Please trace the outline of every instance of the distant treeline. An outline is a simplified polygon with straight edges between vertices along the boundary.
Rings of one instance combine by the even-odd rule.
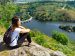
[[[75,13],[74,11],[75,11],[74,5],[74,1],[61,2],[53,1],[43,1],[41,2],[28,3],[24,4],[19,4],[20,8],[20,12],[21,16],[25,18],[31,16],[32,16],[36,19],[40,21],[57,21],[70,22],[75,22],[75,15],[74,17]],[[73,5],[73,6],[72,7],[72,5]]]

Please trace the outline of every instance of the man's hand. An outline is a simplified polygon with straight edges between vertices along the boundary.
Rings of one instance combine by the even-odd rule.
[[[19,28],[24,29],[26,28],[22,26],[18,26],[20,27]]]
[[[28,33],[29,31],[30,33],[30,29],[26,29]]]

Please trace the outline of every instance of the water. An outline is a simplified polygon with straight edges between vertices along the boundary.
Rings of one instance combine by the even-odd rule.
[[[26,3],[35,2],[39,0],[14,0],[15,3]]]
[[[27,23],[23,23],[23,26],[27,26],[29,28],[33,30],[34,29],[38,30],[45,34],[49,36],[51,36],[53,31],[56,31],[66,33],[64,34],[68,35],[69,38],[73,40],[75,40],[75,32],[67,32],[63,30],[59,29],[59,25],[63,24],[66,25],[71,25],[75,26],[75,23],[68,23],[56,22],[40,22],[36,20],[33,19],[32,21]]]

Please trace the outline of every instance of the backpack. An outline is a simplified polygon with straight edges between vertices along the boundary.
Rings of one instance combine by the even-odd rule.
[[[12,30],[10,26],[5,33],[3,39],[3,40],[6,45],[9,45],[11,42],[11,38]]]

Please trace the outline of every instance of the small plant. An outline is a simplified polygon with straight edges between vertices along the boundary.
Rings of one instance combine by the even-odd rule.
[[[59,42],[64,45],[67,45],[68,43],[68,37],[63,33],[62,33],[55,31],[54,33],[53,31],[52,37]]]
[[[1,28],[0,33],[0,35],[3,35],[5,33],[6,29],[3,25],[0,25],[0,30]]]

